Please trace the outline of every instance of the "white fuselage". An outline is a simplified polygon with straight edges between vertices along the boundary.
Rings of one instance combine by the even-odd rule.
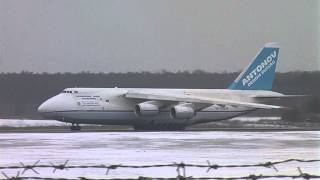
[[[44,117],[60,121],[81,124],[125,125],[132,125],[153,123],[154,124],[182,124],[186,126],[193,124],[222,120],[227,119],[253,111],[256,108],[241,107],[239,106],[214,104],[197,111],[193,117],[189,119],[175,119],[170,114],[170,108],[180,103],[176,102],[167,102],[166,107],[161,108],[158,114],[149,116],[140,116],[136,114],[135,109],[136,105],[145,101],[142,99],[129,99],[123,96],[130,90],[147,93],[150,92],[158,92],[162,94],[182,95],[189,94],[201,97],[209,97],[223,99],[228,99],[249,102],[254,102],[253,96],[258,95],[266,96],[271,95],[280,95],[282,94],[270,91],[249,91],[221,89],[153,89],[141,88],[137,89],[123,88],[68,88],[61,93],[49,99],[39,106],[38,110]]]

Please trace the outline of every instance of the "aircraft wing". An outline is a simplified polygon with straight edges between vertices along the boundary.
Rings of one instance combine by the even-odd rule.
[[[271,109],[275,109],[284,108],[280,106],[279,106],[263,104],[258,103],[246,102],[225,99],[213,98],[195,96],[187,95],[176,95],[172,94],[166,95],[168,94],[152,93],[147,93],[133,92],[129,92],[125,94],[125,98],[142,99],[150,100],[163,101],[186,102],[203,104],[209,104],[230,105],[247,107],[252,108]]]

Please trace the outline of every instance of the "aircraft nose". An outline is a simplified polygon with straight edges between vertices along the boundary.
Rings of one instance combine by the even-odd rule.
[[[39,113],[45,113],[49,112],[54,111],[56,105],[55,100],[54,98],[51,98],[47,100],[40,105],[37,110]]]
[[[44,102],[38,107],[37,111],[40,113],[42,113],[49,112],[51,110],[50,105],[50,103],[48,103],[48,100]]]
[[[38,107],[37,111],[42,114],[51,113],[55,112],[68,110],[72,110],[76,108],[76,104],[73,98],[68,96],[62,95],[58,95],[49,99],[44,102]]]

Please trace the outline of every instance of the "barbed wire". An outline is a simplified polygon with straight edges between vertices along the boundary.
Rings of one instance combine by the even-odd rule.
[[[23,180],[32,179],[39,180],[37,179],[46,180],[155,180],[153,179],[162,180],[206,180],[210,179],[215,180],[236,180],[240,179],[251,180],[265,179],[272,178],[290,178],[294,179],[298,178],[307,179],[320,179],[320,175],[303,174],[305,175],[255,175],[251,174],[253,175],[234,177],[196,177],[188,176],[190,177],[179,176],[170,178],[156,177],[146,177],[140,176],[136,178],[88,178],[84,177],[70,178],[66,178],[56,177],[52,178],[48,177],[20,177],[14,176],[16,177],[10,177],[6,176],[6,179],[0,179],[3,180]]]
[[[29,165],[26,165],[20,161],[19,165],[13,166],[0,166],[0,169],[21,169],[23,172],[18,171],[16,175],[11,177],[2,171],[2,175],[4,176],[6,180],[34,179],[40,179],[49,180],[53,179],[64,180],[85,180],[90,179],[85,177],[80,177],[71,179],[67,178],[59,178],[37,177],[21,177],[25,172],[29,170],[33,172],[38,175],[41,174],[34,168],[53,168],[52,174],[58,170],[79,169],[89,168],[94,169],[106,169],[105,175],[109,174],[110,170],[114,170],[120,168],[126,168],[139,169],[148,168],[171,167],[176,167],[177,176],[173,178],[158,178],[144,177],[132,178],[135,179],[141,180],[154,179],[217,179],[224,179],[228,180],[239,179],[250,179],[255,180],[255,179],[278,178],[301,178],[305,179],[320,178],[320,175],[314,175],[303,172],[300,167],[297,167],[298,175],[251,175],[240,177],[191,177],[193,176],[187,177],[186,174],[186,167],[207,168],[206,172],[208,173],[212,170],[216,170],[222,168],[240,168],[259,167],[270,168],[277,172],[280,172],[276,167],[276,165],[292,162],[307,163],[320,162],[320,159],[305,160],[303,159],[289,159],[281,161],[277,161],[254,164],[230,165],[223,165],[213,164],[209,161],[207,161],[207,164],[190,164],[182,162],[180,163],[160,164],[152,165],[124,165],[120,164],[106,165],[102,164],[98,165],[68,165],[69,161],[68,160],[61,164],[54,164],[50,162],[49,164],[40,164],[40,159],[34,163]],[[122,180],[118,178],[111,178],[114,179]],[[93,179],[96,180],[101,180],[99,179]]]

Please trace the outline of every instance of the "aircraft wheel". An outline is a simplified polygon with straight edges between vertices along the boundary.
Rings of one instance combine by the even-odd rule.
[[[70,125],[70,130],[73,131],[81,131],[81,126],[78,125],[80,124],[74,125],[73,123],[71,127]]]

